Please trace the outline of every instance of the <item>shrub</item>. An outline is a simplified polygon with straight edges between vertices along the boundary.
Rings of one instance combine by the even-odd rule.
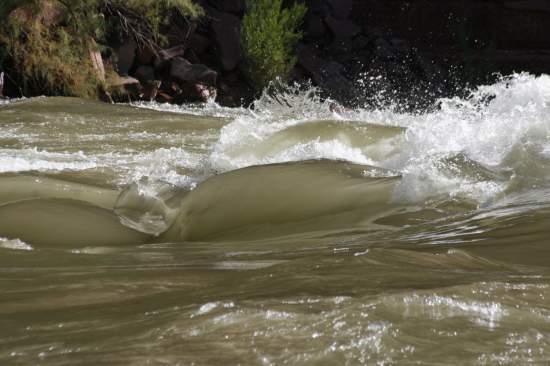
[[[278,78],[286,81],[297,60],[293,54],[293,50],[296,44],[302,38],[302,33],[298,30],[306,11],[306,7],[301,4],[295,4],[290,8],[282,9],[282,0],[248,0],[247,11],[243,19],[242,28],[242,43],[245,59],[245,72],[257,91],[261,91],[272,81]]]
[[[110,33],[120,36],[124,34],[133,36],[139,44],[163,43],[163,38],[160,33],[161,25],[166,24],[171,20],[171,15],[175,14],[183,17],[192,19],[200,17],[203,13],[203,9],[190,0],[100,0],[102,11],[109,17],[111,21],[108,27]]]
[[[91,98],[97,96],[97,88],[100,82],[97,78],[90,57],[91,37],[80,37],[79,27],[68,14],[67,27],[44,25],[38,16],[42,11],[40,2],[32,1],[12,1],[13,7],[25,6],[23,14],[29,14],[33,16],[9,17],[11,8],[1,13],[3,24],[0,35],[0,41],[4,49],[3,62],[5,69],[24,95],[65,95]]]
[[[61,6],[64,12],[63,20],[60,25],[47,26],[41,22],[40,16],[44,2],[37,0],[0,0],[0,67],[6,70],[12,82],[27,96],[45,94],[95,98],[99,88],[105,88],[105,82],[98,78],[90,57],[90,51],[99,49],[96,41],[102,41],[107,32],[125,32],[126,36],[132,36],[143,43],[155,44],[158,40],[159,26],[166,21],[172,12],[185,17],[196,17],[202,14],[202,9],[188,0],[49,0]],[[22,8],[24,13],[32,16],[13,17],[9,16],[15,8]],[[112,25],[129,24],[129,28],[123,29]],[[105,20],[105,15],[110,16],[112,22],[108,24]],[[113,72],[107,64],[107,75]],[[112,13],[105,14],[110,8]]]

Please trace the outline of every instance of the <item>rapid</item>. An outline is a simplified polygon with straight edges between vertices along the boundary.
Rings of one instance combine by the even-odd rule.
[[[404,112],[395,107],[346,109],[320,97],[314,88],[289,87],[276,94],[265,93],[251,108],[227,108],[214,104],[177,106],[148,103],[110,105],[70,98],[40,98],[0,101],[0,365],[236,365],[543,364],[550,363],[550,76],[522,73],[500,78],[495,84],[476,87],[466,96],[438,100],[429,111]]]

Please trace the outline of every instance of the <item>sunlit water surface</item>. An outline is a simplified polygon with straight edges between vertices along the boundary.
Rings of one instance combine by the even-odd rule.
[[[3,102],[0,107],[0,365],[229,365],[550,364],[550,76],[517,75],[477,89],[469,98],[440,100],[432,112],[406,113],[364,109],[331,111],[330,101],[320,101],[311,89],[261,97],[252,109],[225,109],[214,104],[180,107],[152,104],[114,106],[68,98],[41,98]]]

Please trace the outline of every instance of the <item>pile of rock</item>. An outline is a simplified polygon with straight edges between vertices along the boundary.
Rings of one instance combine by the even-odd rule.
[[[130,97],[135,99],[152,100],[163,103],[205,102],[216,100],[226,105],[236,106],[251,98],[251,89],[245,81],[239,68],[242,60],[240,37],[241,19],[245,10],[245,0],[217,1],[215,0],[201,3],[207,15],[197,22],[183,22],[183,24],[168,24],[162,32],[168,41],[168,49],[155,49],[150,46],[139,46],[131,36],[115,47],[116,70],[121,77],[112,85],[117,87],[122,86],[130,93]]]
[[[183,44],[167,49],[155,50],[150,47],[139,47],[131,38],[116,48],[117,70],[120,76],[117,80],[111,82],[113,86],[118,87],[123,86],[129,93],[131,98],[167,103],[200,102],[207,102],[216,98],[216,90],[218,73],[203,64],[190,62],[186,57],[186,48]]]
[[[390,101],[399,99],[400,95],[408,101],[411,95],[411,86],[420,90],[437,89],[443,77],[439,77],[437,65],[424,60],[405,39],[397,37],[388,32],[356,22],[357,16],[355,9],[365,3],[355,0],[307,0],[308,11],[304,26],[304,39],[297,49],[298,59],[297,77],[310,78],[332,97],[348,104],[368,104],[377,100],[380,90],[390,91],[392,95],[384,100]]]

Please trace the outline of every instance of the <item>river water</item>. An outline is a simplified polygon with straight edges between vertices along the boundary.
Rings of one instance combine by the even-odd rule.
[[[388,109],[333,109],[328,101],[321,101],[312,90],[293,90],[259,99],[253,109],[227,109],[214,104],[178,107],[154,104],[110,105],[68,98],[40,98],[6,101],[0,104],[0,365],[233,365],[550,364],[550,76],[514,75],[491,85],[478,87],[469,97],[440,100],[430,112],[406,113]]]

